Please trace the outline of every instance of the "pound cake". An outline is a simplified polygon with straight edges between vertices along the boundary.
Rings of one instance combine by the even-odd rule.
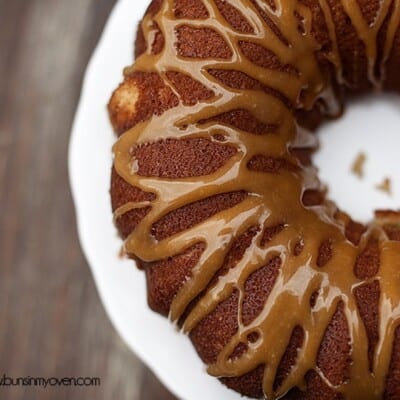
[[[400,91],[400,0],[153,0],[138,30],[135,48],[136,62],[124,71],[124,80],[109,100],[110,121],[119,137],[114,147],[111,193],[113,213],[126,252],[146,274],[149,306],[155,311],[170,318],[189,337],[211,374],[235,391],[253,398],[311,400],[341,400],[400,399],[400,212],[378,210],[372,222],[365,225],[355,222],[328,199],[310,158],[318,143],[313,132],[324,120],[340,115],[345,98],[364,95],[374,90]]]

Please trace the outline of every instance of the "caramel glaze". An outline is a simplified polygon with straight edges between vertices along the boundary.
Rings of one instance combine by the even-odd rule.
[[[307,147],[311,137],[297,124],[294,110],[312,110],[317,103],[325,104],[325,113],[335,115],[341,109],[332,89],[334,79],[341,85],[346,85],[336,39],[335,28],[327,0],[319,0],[333,45],[325,59],[335,66],[335,78],[322,69],[316,55],[320,47],[311,33],[312,17],[310,9],[296,0],[277,0],[274,7],[267,1],[236,0],[234,5],[247,19],[252,28],[249,33],[240,33],[234,30],[222,16],[212,0],[204,2],[210,17],[203,20],[177,19],[173,14],[173,0],[165,0],[157,14],[146,17],[142,23],[143,34],[152,42],[155,22],[164,36],[164,48],[157,54],[144,53],[126,72],[126,76],[135,71],[155,72],[164,78],[166,84],[175,92],[165,75],[167,71],[178,71],[190,76],[213,90],[215,95],[210,99],[189,107],[182,104],[125,132],[114,146],[116,172],[129,184],[156,195],[154,201],[126,204],[115,211],[116,218],[134,209],[152,206],[149,212],[125,241],[125,251],[146,262],[161,260],[181,253],[197,243],[203,243],[205,248],[192,274],[177,294],[171,306],[170,317],[174,322],[180,319],[191,301],[204,291],[222,264],[235,238],[252,228],[258,227],[251,243],[238,263],[208,289],[183,322],[183,330],[188,333],[208,314],[235,291],[239,292],[238,331],[208,368],[210,374],[220,377],[240,376],[265,364],[263,389],[267,399],[281,398],[293,387],[305,388],[305,374],[314,369],[331,389],[349,399],[379,399],[383,397],[395,332],[400,316],[400,242],[391,241],[378,221],[371,222],[358,247],[346,240],[344,223],[335,218],[336,208],[329,200],[318,206],[306,207],[301,200],[306,190],[322,190],[314,168],[302,166],[290,151],[290,147]],[[167,139],[203,138],[234,147],[237,151],[220,169],[208,175],[174,180],[140,175],[132,151],[135,146]],[[368,60],[368,77],[372,86],[380,87],[385,78],[385,68],[400,21],[400,1],[382,0],[376,17],[370,25],[366,22],[356,0],[340,0],[365,47]],[[340,303],[348,321],[351,349],[350,378],[334,386],[316,366],[317,355],[324,333]],[[200,224],[158,241],[152,236],[152,226],[170,212],[215,194],[243,191],[248,194],[244,201],[209,218]],[[244,296],[244,285],[248,277],[277,256],[281,261],[279,275],[262,311],[254,321],[245,326],[241,318],[241,307]],[[208,28],[220,34],[228,45],[231,55],[226,59],[184,58],[176,48],[176,33],[181,26]],[[379,314],[379,339],[370,365],[368,354],[368,337],[353,293],[363,285],[377,281],[380,287]],[[267,135],[253,135],[214,121],[212,117],[235,109],[249,109],[264,125],[277,127],[275,133]],[[379,272],[372,278],[358,279],[353,269],[360,251],[372,236],[378,241],[381,255]],[[293,331],[298,325],[304,329],[304,341],[294,366],[279,388],[273,387],[277,370]],[[294,66],[290,71],[261,68],[246,58],[240,50],[240,40],[259,44],[272,51],[283,65]],[[240,71],[260,83],[258,90],[236,89],[223,85],[210,70]],[[267,173],[248,168],[249,161],[260,155],[282,160],[293,167],[274,173]],[[383,56],[378,59],[377,36],[386,19],[389,19]],[[241,357],[231,358],[232,354],[239,344],[247,342],[247,337],[255,332],[257,339]],[[263,230],[283,222],[283,230],[265,245],[262,240]],[[332,255],[323,264],[319,259],[319,244],[324,241],[329,241]],[[260,9],[278,29],[273,29],[260,18]],[[300,252],[296,246],[301,242],[303,246]],[[303,25],[299,30],[299,15]]]

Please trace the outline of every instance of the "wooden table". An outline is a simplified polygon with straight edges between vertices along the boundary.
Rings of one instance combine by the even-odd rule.
[[[0,325],[0,380],[4,373],[13,377],[25,376],[46,377],[92,376],[101,378],[101,386],[92,388],[62,387],[35,388],[31,386],[0,388],[0,399],[15,400],[53,399],[162,400],[174,399],[128,349],[113,329],[102,307],[88,267],[79,247],[67,173],[67,150],[72,119],[78,99],[84,70],[115,0],[0,0]]]

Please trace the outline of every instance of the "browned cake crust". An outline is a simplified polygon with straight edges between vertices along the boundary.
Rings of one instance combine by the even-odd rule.
[[[169,85],[155,73],[135,72],[128,75],[113,95],[109,104],[110,117],[116,132],[120,135],[138,124],[175,107],[180,103],[191,106],[214,97],[213,88],[205,86],[188,75],[171,71],[166,74]],[[223,166],[236,152],[235,148],[225,144],[222,138],[216,137],[214,142],[205,139],[167,140],[135,147],[132,151],[137,163],[137,173],[144,176],[177,179],[211,174]],[[149,306],[155,311],[167,316],[174,298],[191,273],[204,249],[204,244],[198,243],[177,256],[155,262],[144,262],[132,255],[146,274]],[[371,88],[366,51],[339,0],[328,0],[335,26],[339,51],[344,67],[344,77],[350,85],[345,88],[334,82],[335,89],[344,93],[360,93]],[[380,253],[377,239],[371,236],[364,248],[360,248],[354,271],[355,275],[367,282],[355,291],[358,309],[365,326],[369,342],[370,363],[379,338],[378,322],[379,284],[374,278],[380,266]],[[219,353],[238,330],[237,313],[239,298],[237,290],[222,302],[191,331],[190,337],[199,355],[205,363],[212,364]],[[351,363],[348,324],[340,302],[322,340],[317,359],[317,366],[332,385],[339,385],[349,378],[348,371]],[[171,212],[152,226],[152,233],[156,240],[161,240],[196,225],[217,213],[235,206],[246,198],[247,192],[240,191],[212,196]],[[191,58],[212,58],[227,59],[232,55],[222,36],[211,30],[183,25],[177,33],[177,47],[180,55]],[[258,316],[276,281],[280,266],[280,258],[276,257],[251,275],[245,283],[242,313],[244,323],[250,323]],[[213,121],[258,135],[268,135],[274,133],[275,127],[261,122],[247,110],[239,109],[213,116]],[[284,398],[300,400],[337,400],[344,397],[331,389],[314,370],[310,370],[305,377],[306,387],[292,389]],[[321,54],[332,46],[323,12],[317,0],[299,0],[312,11],[312,31],[322,51],[317,54],[326,73],[335,77],[333,67]],[[130,185],[112,169],[111,195],[113,212],[128,202],[153,201],[155,196]],[[262,398],[264,365],[259,365],[256,369],[240,377],[222,377],[221,381],[229,387],[249,397]],[[256,65],[293,74],[299,73],[290,65],[283,65],[275,55],[261,46],[243,41],[240,45],[244,55]],[[304,340],[304,331],[300,325],[293,330],[290,342],[280,363],[274,386],[279,387],[296,361],[298,351]],[[209,283],[210,287],[239,261],[251,242],[257,228],[251,228],[235,240],[221,268]],[[400,330],[397,328],[384,399],[400,399]],[[253,27],[234,6],[235,0],[214,0],[220,13],[237,32],[250,33]],[[387,63],[387,72],[384,87],[390,90],[400,91],[400,30],[397,30],[392,51]],[[208,12],[201,0],[175,0],[175,19],[199,21],[208,18]],[[235,88],[250,88],[271,90],[235,71],[215,71],[208,72],[221,82]],[[148,42],[140,26],[136,42],[136,57],[147,51],[156,54],[161,52],[165,43],[162,33],[154,20],[152,42]],[[139,209],[134,209],[116,218],[116,224],[122,237],[126,238],[151,209],[149,205]],[[399,212],[381,211],[376,214],[390,240],[400,241]],[[282,169],[297,168],[282,159],[253,159],[249,169],[277,173]],[[346,238],[357,246],[366,228],[338,211],[336,217],[345,223]],[[323,120],[318,104],[313,111],[298,115],[298,121],[308,127],[315,127]],[[380,3],[378,0],[358,0],[366,21],[373,21]],[[304,206],[315,206],[325,201],[325,193],[320,191],[306,191],[303,196]],[[328,239],[319,248],[318,265],[322,266],[330,260],[332,250]],[[308,165],[313,148],[291,149],[302,165]],[[263,232],[263,240],[266,244],[285,227],[279,224]],[[248,342],[237,348],[231,358],[239,357],[258,337],[249,337]],[[160,9],[163,0],[153,0],[146,14],[154,16]],[[387,21],[378,35],[380,53],[386,36]],[[181,322],[200,298],[201,294],[189,306]],[[301,254],[302,244],[298,243],[294,251]],[[260,18],[265,17],[259,9]],[[204,120],[200,124],[211,122]]]

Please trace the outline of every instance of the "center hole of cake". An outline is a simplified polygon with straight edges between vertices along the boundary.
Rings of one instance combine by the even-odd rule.
[[[328,186],[328,197],[336,203],[340,209],[350,214],[352,218],[361,222],[367,222],[373,219],[374,210],[385,209],[400,210],[400,95],[375,94],[347,102],[344,115],[337,120],[323,124],[318,131],[318,136],[320,147],[314,155],[313,160],[319,171],[320,180]]]

